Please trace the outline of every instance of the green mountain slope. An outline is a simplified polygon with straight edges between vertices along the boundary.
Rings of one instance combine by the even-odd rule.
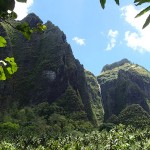
[[[85,121],[89,121],[95,125],[97,125],[97,120],[94,115],[96,110],[91,107],[93,107],[91,103],[92,99],[91,95],[89,92],[85,75],[83,66],[81,65],[79,61],[74,58],[70,45],[67,43],[66,36],[58,27],[54,25],[49,21],[44,24],[47,26],[47,30],[42,33],[34,33],[29,41],[24,38],[22,34],[21,34],[5,23],[1,21],[0,31],[1,35],[5,36],[8,42],[8,46],[0,52],[0,55],[5,58],[7,56],[14,56],[19,67],[18,72],[11,78],[6,81],[0,81],[0,110],[2,113],[7,112],[14,106],[20,109],[26,107],[30,107],[41,104],[46,102],[50,105],[54,105],[59,108],[51,113],[58,113],[67,117],[74,118],[72,115],[83,114]],[[39,22],[43,23],[42,22],[39,17],[34,14],[30,14],[25,18],[21,22],[28,22],[32,28]],[[18,21],[10,21],[14,26],[19,23]],[[94,105],[96,108],[100,103]]]
[[[98,125],[103,122],[103,120],[104,112],[101,100],[101,94],[100,87],[97,81],[97,78],[89,71],[85,70],[86,79],[88,87],[89,94],[91,99],[91,103],[92,109],[94,113],[95,119],[96,117],[95,122],[96,120]]]
[[[54,126],[66,133],[67,124],[69,124],[69,131],[78,129],[85,130],[92,127],[92,124],[96,126],[100,125],[103,121],[107,121],[115,119],[117,123],[119,115],[131,105],[136,104],[140,106],[143,110],[139,109],[142,112],[150,113],[150,72],[138,65],[132,63],[126,59],[104,66],[100,75],[96,77],[90,72],[85,70],[84,68],[77,59],[75,59],[70,46],[67,42],[66,35],[56,26],[49,21],[44,24],[47,26],[47,30],[42,33],[34,33],[29,41],[25,39],[23,35],[4,22],[0,22],[0,34],[6,38],[8,44],[6,48],[0,50],[0,55],[3,60],[7,56],[14,56],[19,67],[18,72],[11,78],[6,81],[0,81],[0,122],[13,122],[22,126],[27,125],[36,126],[36,124],[44,124],[44,131],[47,125],[54,131]],[[28,22],[32,28],[38,23],[42,22],[39,17],[34,14],[30,14],[20,22]],[[14,26],[20,23],[19,21],[10,21]],[[60,118],[61,123],[58,123]]]
[[[131,63],[128,59],[124,59],[120,61],[112,64],[111,65],[107,65],[103,68],[102,72],[98,77],[98,81],[101,86],[102,94],[102,100],[104,108],[105,114],[105,120],[106,120],[114,114],[114,115],[118,115],[126,106],[133,104],[139,104],[145,110],[149,113],[149,107],[147,102],[149,102],[150,96],[150,92],[149,94],[150,88],[150,72],[145,69],[142,67],[136,64]]]

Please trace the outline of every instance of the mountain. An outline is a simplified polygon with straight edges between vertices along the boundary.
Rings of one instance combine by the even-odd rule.
[[[25,39],[25,37],[11,26],[4,22],[0,22],[0,33],[7,41],[7,47],[0,50],[1,60],[9,56],[13,56],[18,65],[18,71],[10,78],[5,81],[0,81],[0,122],[14,123],[22,127],[25,133],[29,133],[36,130],[35,133],[44,134],[40,131],[46,132],[51,131],[51,135],[55,136],[61,132],[84,131],[90,130],[94,127],[100,126],[104,122],[118,123],[138,125],[138,126],[149,124],[150,104],[150,72],[144,68],[125,59],[103,67],[101,74],[97,77],[89,71],[85,70],[83,66],[74,56],[70,46],[67,42],[66,35],[56,26],[52,22],[48,21],[44,24],[48,27],[43,33],[39,32],[33,33],[30,40]],[[42,23],[42,21],[39,17],[32,13],[30,14],[21,21],[10,20],[10,23],[14,26],[27,21],[32,28],[38,23]]]
[[[138,65],[133,63],[126,59],[122,60],[109,65],[104,66],[101,73],[97,78],[98,81],[101,87],[102,97],[102,101],[105,113],[104,117],[105,121],[110,119],[113,115],[117,116],[127,107],[133,104],[139,104],[146,112],[150,113],[150,109],[149,105],[150,101],[150,72],[144,68]]]
[[[56,113],[72,119],[78,118],[83,119],[86,121],[90,121],[92,124],[97,125],[100,120],[102,120],[102,111],[100,115],[96,114],[101,111],[101,101],[99,92],[94,93],[89,87],[90,81],[87,82],[84,70],[84,68],[77,59],[74,58],[70,45],[67,42],[66,36],[58,27],[54,25],[49,21],[44,24],[47,26],[47,30],[42,33],[35,33],[31,36],[31,40],[26,40],[23,35],[4,22],[1,22],[0,31],[2,36],[6,37],[8,46],[0,52],[2,57],[11,56],[13,55],[19,67],[18,72],[11,78],[6,81],[0,81],[0,111],[4,112],[10,109],[14,106],[20,109],[27,107],[39,106],[40,104],[45,103],[44,106],[47,107],[47,103],[52,106],[56,106],[54,110],[49,113],[49,115]],[[31,27],[35,27],[38,22],[42,23],[39,17],[32,13],[26,17],[20,22],[28,22]],[[16,25],[20,23],[19,21],[10,21],[12,25]]]

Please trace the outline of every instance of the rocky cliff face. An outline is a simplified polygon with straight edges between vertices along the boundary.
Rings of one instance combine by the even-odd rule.
[[[128,60],[124,59],[120,61],[111,65],[107,65],[103,68],[102,73],[98,77],[98,81],[101,86],[102,96],[102,100],[104,108],[105,114],[105,121],[113,115],[119,115],[120,112],[129,105],[134,104],[138,104],[143,107],[143,109],[147,111],[148,113],[150,109],[148,105],[150,97],[149,90],[150,92],[150,74],[147,70],[140,66],[132,63]]]
[[[49,21],[45,25],[47,26],[47,30],[43,33],[34,33],[32,36],[30,41],[26,40],[23,35],[19,33],[6,24],[1,22],[1,32],[7,37],[8,45],[3,52],[4,57],[9,54],[14,56],[19,67],[18,72],[10,79],[6,81],[1,81],[0,86],[0,110],[10,107],[14,102],[17,106],[21,107],[29,105],[33,105],[38,104],[43,102],[47,102],[50,104],[55,102],[63,96],[67,90],[69,85],[73,91],[72,93],[77,95],[81,101],[79,106],[83,105],[82,111],[84,111],[88,119],[93,123],[95,119],[93,114],[94,114],[91,104],[91,97],[90,97],[83,67],[79,61],[74,58],[70,45],[67,43],[66,36],[59,28],[55,26]],[[43,22],[34,14],[30,14],[20,22],[27,21],[33,28],[39,22]],[[15,26],[18,22],[12,22]],[[72,101],[72,99],[69,100]]]
[[[29,41],[24,38],[25,37],[7,24],[0,22],[0,32],[7,40],[8,46],[0,51],[1,60],[8,56],[14,56],[19,68],[17,73],[11,78],[6,81],[0,81],[0,112],[4,112],[11,109],[8,108],[16,107],[20,109],[26,106],[45,105],[49,104],[51,108],[48,114],[49,116],[56,113],[63,115],[74,120],[91,121],[93,124],[98,125],[103,122],[103,112],[104,114],[104,121],[108,120],[112,116],[117,116],[128,106],[135,104],[139,104],[143,109],[149,113],[150,97],[150,72],[138,65],[131,63],[127,58],[120,61],[104,67],[101,74],[96,78],[90,71],[85,71],[83,66],[74,57],[70,46],[67,42],[66,35],[57,27],[49,21],[45,24],[47,26],[47,30],[42,33],[34,33]],[[33,28],[38,22],[42,23],[39,17],[34,14],[30,14],[21,21],[22,22],[27,21]],[[10,21],[14,26],[21,22],[16,21]]]
[[[88,88],[88,91],[90,96],[92,109],[94,113],[96,124],[101,125],[99,124],[103,122],[103,120],[104,112],[101,100],[101,90],[99,85],[97,81],[97,78],[89,71],[85,70],[86,79]]]

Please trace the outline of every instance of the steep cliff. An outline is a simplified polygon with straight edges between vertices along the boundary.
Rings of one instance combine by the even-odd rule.
[[[0,118],[3,118],[4,114],[11,114],[10,110],[18,109],[16,114],[27,107],[29,107],[36,115],[43,114],[38,117],[44,116],[47,122],[55,116],[59,118],[66,118],[68,123],[70,118],[72,122],[77,121],[90,122],[95,125],[100,125],[103,121],[103,114],[104,116],[104,120],[111,120],[114,115],[116,119],[124,109],[133,104],[139,104],[147,113],[150,113],[150,72],[138,65],[131,63],[127,58],[120,61],[103,67],[101,74],[97,78],[90,72],[85,70],[78,60],[74,58],[70,45],[67,42],[66,35],[56,26],[49,21],[44,24],[48,27],[43,33],[33,33],[30,40],[25,39],[23,35],[4,22],[0,22],[0,34],[6,38],[8,44],[6,48],[1,48],[0,55],[2,60],[7,56],[14,56],[19,68],[17,73],[11,78],[5,81],[0,81]],[[34,14],[30,14],[20,22],[28,22],[31,27],[35,27],[38,22],[42,23],[39,17]],[[14,26],[20,23],[19,21],[10,21]],[[38,113],[42,111],[46,111],[43,113]]]
[[[95,119],[96,122],[97,120],[97,124],[100,125],[101,122],[102,124],[103,120],[104,112],[101,100],[101,90],[97,80],[96,76],[89,71],[85,70],[86,79],[88,87],[88,91],[90,96],[92,109],[94,113]]]
[[[94,114],[91,103],[91,98],[88,89],[83,66],[81,65],[79,61],[74,58],[70,45],[67,43],[66,36],[59,28],[55,26],[49,21],[45,25],[47,26],[47,30],[43,33],[34,33],[29,41],[24,38],[22,34],[19,33],[10,26],[2,22],[1,21],[0,31],[2,35],[6,37],[8,44],[6,48],[1,51],[2,56],[6,57],[7,55],[14,56],[19,67],[18,72],[11,78],[6,81],[0,81],[0,107],[1,111],[5,110],[13,105],[17,105],[17,107],[31,106],[36,105],[43,102],[47,102],[50,104],[57,103],[60,107],[65,104],[59,101],[64,101],[66,100],[65,105],[68,105],[69,107],[64,106],[64,111],[83,111],[87,119],[94,123],[95,121]],[[35,27],[38,22],[42,22],[39,17],[34,14],[30,14],[20,22],[27,21],[31,27]],[[66,94],[68,88],[71,89],[69,93],[74,95],[69,98]],[[18,21],[11,21],[12,24],[15,25],[19,23]],[[66,99],[64,100],[64,96]]]
[[[113,64],[104,66],[102,72],[98,77],[98,81],[101,86],[102,96],[102,102],[104,107],[105,115],[105,121],[113,115],[119,115],[119,113],[129,105],[134,104],[139,104],[145,110],[149,113],[150,111],[148,104],[149,103],[150,95],[149,90],[150,92],[150,72],[145,69],[142,67],[136,64],[131,63],[129,60],[125,59],[122,60]]]

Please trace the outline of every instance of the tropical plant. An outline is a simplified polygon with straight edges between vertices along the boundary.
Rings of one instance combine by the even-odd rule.
[[[132,149],[141,150],[149,150],[150,148],[150,133],[148,129],[140,130],[135,128],[131,126],[126,126],[121,124],[117,126],[116,126],[108,132],[108,131],[104,130],[100,132],[95,130],[90,133],[83,133],[79,135],[78,135],[69,134],[65,136],[60,136],[56,138],[49,138],[48,136],[44,135],[40,137],[31,136],[27,137],[23,136],[22,134],[18,135],[14,140],[12,136],[8,142],[8,140],[4,140],[0,141],[0,150],[24,150],[22,149],[31,150],[102,150],[134,150]]]
[[[149,11],[150,11],[150,6],[149,6],[145,8],[141,11],[140,10],[140,14],[139,12],[135,17],[135,18],[139,17],[143,15]],[[134,4],[137,6],[147,3],[150,3],[150,0],[134,0]],[[143,29],[149,25],[150,21],[150,13],[146,20],[143,26]],[[100,0],[101,7],[104,9],[105,8],[106,0]],[[119,5],[120,3],[120,1],[119,0],[115,0],[116,4]]]

